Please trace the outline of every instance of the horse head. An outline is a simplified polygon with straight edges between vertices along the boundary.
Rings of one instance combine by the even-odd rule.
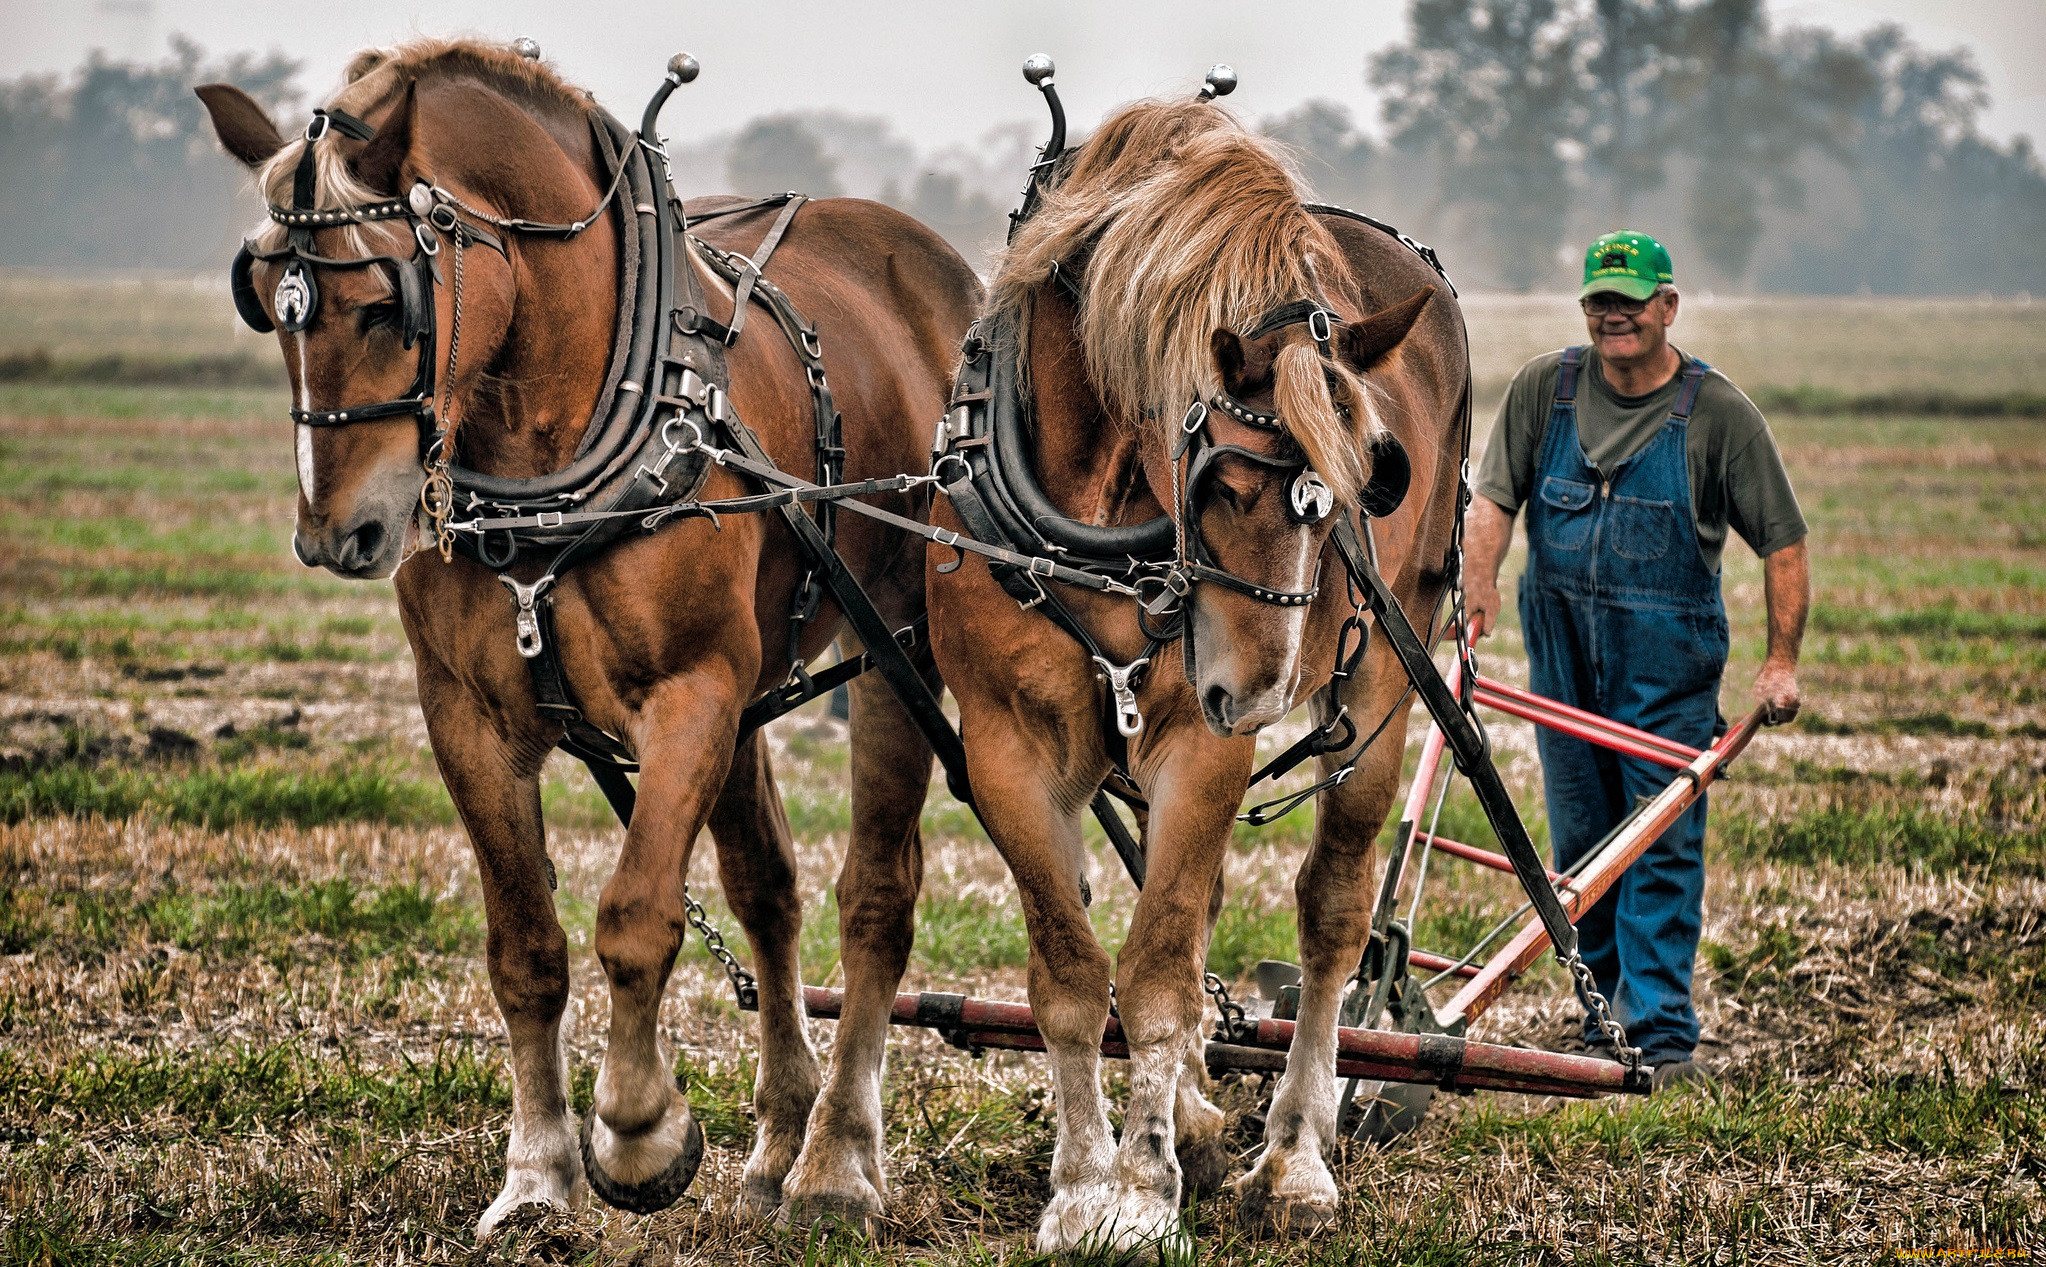
[[[1332,235],[1302,203],[1301,191],[1276,150],[1210,101],[1138,103],[1115,113],[1068,159],[1016,235],[993,284],[993,308],[1013,312],[1033,342],[1052,336],[1077,348],[1094,401],[1045,423],[1069,435],[1040,444],[1089,446],[1085,419],[1101,416],[1138,441],[1137,464],[1153,498],[1174,519],[1175,557],[1154,614],[1177,610],[1185,672],[1210,729],[1221,736],[1246,735],[1286,714],[1301,694],[1311,621],[1334,606],[1316,607],[1324,548],[1338,520],[1362,505],[1377,468],[1373,449],[1387,438],[1367,373],[1391,357],[1433,292],[1371,314]],[[1056,331],[1041,318],[1070,312]]]
[[[1341,516],[1382,509],[1404,491],[1405,465],[1376,414],[1374,389],[1365,375],[1395,350],[1432,295],[1432,287],[1387,310],[1348,322],[1317,303],[1287,306],[1243,333],[1222,326],[1208,340],[1217,387],[1199,412],[1203,436],[1190,437],[1191,460],[1179,459],[1181,555],[1213,570],[1186,598],[1183,659],[1207,724],[1217,736],[1246,734],[1279,719],[1292,707],[1303,678],[1307,617],[1317,597],[1327,541]]]
[[[433,43],[358,56],[341,91],[299,136],[287,139],[255,100],[229,84],[198,88],[222,145],[251,170],[272,215],[237,256],[232,281],[243,320],[279,336],[292,392],[299,494],[293,548],[300,560],[355,579],[387,576],[402,561],[432,465],[444,455],[507,474],[536,474],[560,465],[579,432],[609,352],[616,273],[616,235],[604,216],[575,242],[538,242],[490,227],[504,218],[582,215],[602,190],[589,136],[588,100],[511,50]],[[545,320],[519,320],[545,294]]]

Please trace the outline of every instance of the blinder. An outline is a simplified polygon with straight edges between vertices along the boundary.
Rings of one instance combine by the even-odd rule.
[[[1370,518],[1384,518],[1395,512],[1404,501],[1410,487],[1412,475],[1411,461],[1402,443],[1389,431],[1382,434],[1372,445],[1372,475],[1359,496],[1359,508]]]
[[[255,288],[252,272],[255,259],[248,245],[244,243],[235,257],[230,270],[231,293],[238,314],[247,326],[258,333],[275,332],[276,326],[263,306]]]
[[[410,264],[401,264],[396,269],[399,295],[401,336],[404,348],[410,349],[423,339],[429,339],[433,331],[434,317],[431,282],[432,256],[423,250]]]

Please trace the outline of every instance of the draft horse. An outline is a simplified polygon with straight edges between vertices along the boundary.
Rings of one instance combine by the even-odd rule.
[[[1018,883],[1031,946],[1027,990],[1056,1081],[1057,1141],[1038,1247],[1183,1250],[1176,1215],[1183,1181],[1212,1189],[1224,1178],[1223,1115],[1202,1096],[1203,959],[1220,903],[1223,856],[1251,773],[1256,732],[1306,701],[1319,724],[1346,710],[1356,727],[1319,758],[1324,774],[1362,758],[1320,797],[1313,841],[1296,880],[1303,977],[1297,1033],[1269,1115],[1261,1158],[1236,1185],[1244,1218],[1256,1225],[1310,1227],[1332,1216],[1338,1195],[1323,1155],[1337,1132],[1337,1009],[1369,933],[1376,837],[1397,789],[1409,701],[1402,664],[1370,629],[1331,540],[1347,519],[1407,612],[1433,612],[1453,562],[1468,355],[1455,299],[1413,249],[1356,217],[1310,210],[1278,152],[1204,96],[1200,101],[1134,103],[1114,114],[1031,195],[966,351],[991,366],[959,399],[997,413],[988,439],[962,448],[937,521],[975,538],[1003,535],[1134,585],[1144,602],[1016,569],[934,557],[928,580],[936,661],[956,697],[976,806]],[[1144,804],[1141,896],[1114,966],[1089,926],[1081,815],[1110,777]],[[1113,1007],[1130,1050],[1130,1096],[1117,1144],[1099,1085],[1100,1039]]]
[[[505,1186],[477,1223],[484,1235],[519,1203],[578,1204],[590,1184],[611,1203],[645,1213],[679,1197],[698,1167],[703,1141],[656,1030],[663,991],[688,925],[684,885],[694,840],[709,825],[725,892],[754,949],[760,1018],[756,1140],[744,1171],[744,1203],[759,1214],[882,1187],[879,1087],[888,997],[904,966],[921,863],[918,822],[932,750],[887,687],[869,676],[852,689],[853,843],[838,886],[848,979],[882,986],[851,996],[817,1127],[804,1142],[821,1075],[803,1028],[793,850],[765,744],[745,711],[835,638],[843,607],[797,538],[831,532],[823,509],[713,516],[696,505],[761,494],[725,461],[741,449],[759,463],[854,482],[923,468],[957,348],[982,294],[973,272],[937,235],[888,208],[854,199],[692,202],[690,239],[651,129],[662,102],[696,67],[681,55],[634,135],[524,49],[429,41],[355,57],[342,88],[299,137],[286,138],[251,98],[227,84],[199,89],[222,144],[253,171],[272,215],[235,264],[235,300],[250,324],[278,331],[293,393],[299,494],[294,548],[301,560],[356,579],[393,574],[435,759],[475,849],[488,921],[488,974],[510,1036],[514,1097]],[[624,844],[596,911],[595,947],[610,984],[610,1025],[591,1114],[577,1137],[560,1029],[569,986],[567,942],[555,914],[538,779],[545,758],[562,741],[643,766]],[[834,549],[892,630],[911,627],[924,610],[922,552],[915,537],[863,519],[835,525]],[[898,478],[873,503],[920,516],[925,495]]]

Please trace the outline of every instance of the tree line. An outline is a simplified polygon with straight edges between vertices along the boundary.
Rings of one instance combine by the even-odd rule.
[[[1573,282],[1582,242],[1615,226],[1645,229],[1669,244],[1687,289],[1828,293],[1966,293],[2046,290],[2046,173],[2026,138],[2000,145],[1979,131],[1988,100],[1981,73],[1966,51],[1928,51],[1891,26],[1849,38],[1816,27],[1772,27],[1759,0],[1411,0],[1409,39],[1359,64],[1382,104],[1377,136],[1340,103],[1315,100],[1258,125],[1291,147],[1316,193],[1394,222],[1440,249],[1458,278],[1483,288],[1558,289]],[[70,76],[32,76],[0,84],[0,265],[198,268],[222,265],[257,211],[237,167],[220,154],[190,86],[215,78],[237,82],[286,118],[304,108],[298,63],[278,55],[213,58],[176,38],[169,58],[149,66],[93,57]],[[813,111],[762,116],[734,132],[672,146],[684,191],[802,192],[877,197],[927,222],[980,263],[999,242],[1040,127],[1033,123],[998,127],[977,144],[922,152],[880,117]]]

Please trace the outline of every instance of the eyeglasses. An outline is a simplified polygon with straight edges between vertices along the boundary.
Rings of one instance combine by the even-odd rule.
[[[1615,312],[1628,317],[1636,316],[1643,312],[1650,300],[1636,299],[1610,292],[1602,292],[1580,299],[1580,307],[1586,315],[1598,317]]]

